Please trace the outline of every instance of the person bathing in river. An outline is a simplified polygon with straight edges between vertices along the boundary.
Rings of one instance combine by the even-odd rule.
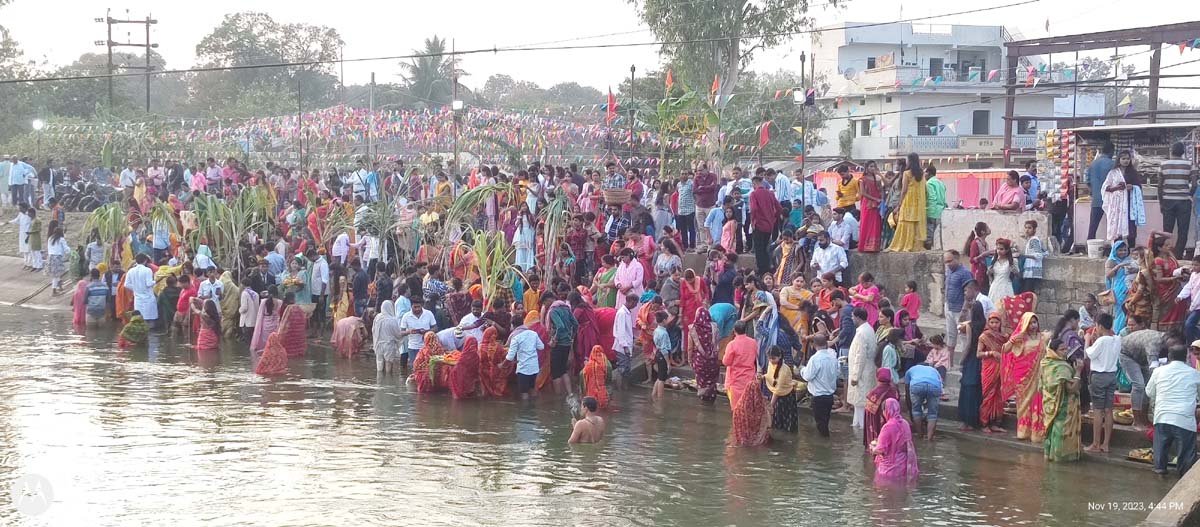
[[[586,396],[581,401],[582,419],[572,419],[572,433],[567,443],[571,444],[584,443],[597,443],[602,439],[605,429],[605,422],[600,416],[596,415],[598,408],[598,402],[594,397]]]

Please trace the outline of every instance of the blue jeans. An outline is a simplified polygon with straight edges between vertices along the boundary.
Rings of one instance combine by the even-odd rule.
[[[1185,341],[1190,343],[1200,339],[1200,310],[1189,312],[1184,324],[1184,328],[1186,338]]]
[[[1180,476],[1184,475],[1195,461],[1196,453],[1196,432],[1187,430],[1170,424],[1162,423],[1155,423],[1154,428],[1153,450],[1154,466],[1155,473],[1166,474],[1172,442],[1179,442],[1178,468]]]
[[[914,419],[926,419],[929,421],[936,421],[938,417],[939,404],[942,391],[940,387],[926,383],[921,383],[910,386],[910,394],[912,401],[912,414]]]
[[[369,302],[369,298],[362,299],[354,299],[354,308],[356,317],[362,317],[365,310]]]

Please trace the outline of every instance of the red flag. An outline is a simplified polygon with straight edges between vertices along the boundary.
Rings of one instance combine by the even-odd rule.
[[[765,121],[760,127],[759,144],[759,148],[761,148],[769,142],[770,138],[770,126],[772,123],[772,121]]]
[[[611,86],[609,88],[606,107],[606,124],[611,124],[612,122],[617,116],[616,110],[617,104],[615,97],[611,90]]]
[[[778,100],[782,96],[783,90],[776,90],[774,97],[775,100]]]
[[[720,79],[719,75],[715,75],[713,83],[711,89],[711,96],[715,98],[716,95],[720,88]]]
[[[672,70],[668,69],[665,80],[665,92],[669,93],[674,83],[673,74]]]

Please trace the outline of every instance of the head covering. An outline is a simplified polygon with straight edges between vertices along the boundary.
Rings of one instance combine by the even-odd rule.
[[[386,300],[382,303],[379,317],[380,316],[394,317],[396,316],[395,309],[395,303],[391,300]]]
[[[106,263],[101,262],[103,263],[98,264],[96,268],[102,274],[106,273],[109,269],[109,265]]]
[[[889,399],[884,404],[884,412],[885,420],[890,422],[895,419],[902,419],[902,414],[899,402],[897,399]]]
[[[876,377],[878,384],[868,392],[865,410],[873,414],[877,413],[885,401],[899,398],[899,393],[897,387],[892,381],[892,373],[890,369],[882,367],[877,369]]]
[[[482,295],[483,289],[480,284],[473,284],[468,289],[468,293],[472,299],[482,301],[484,296]]]
[[[537,309],[527,311],[522,325],[529,326],[536,323],[540,320],[540,315]]]
[[[1193,341],[1190,345],[1190,347],[1195,347],[1200,348],[1200,340],[1195,340],[1197,341]]]
[[[604,408],[608,406],[609,399],[606,384],[609,371],[609,363],[600,345],[594,345],[591,350],[581,372],[583,379],[583,395],[594,397],[597,401],[599,408]]]
[[[890,369],[881,367],[877,371],[876,380],[881,384],[891,384],[893,379],[892,378],[892,374]]]
[[[1015,328],[1009,340],[1010,343],[1024,340],[1027,335],[1028,330],[1033,320],[1037,320],[1037,315],[1032,312],[1027,312],[1022,317],[1019,326]]]

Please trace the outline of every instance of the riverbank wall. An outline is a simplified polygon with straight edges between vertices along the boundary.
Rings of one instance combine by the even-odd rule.
[[[76,282],[69,274],[64,280],[64,294],[53,296],[50,286],[50,277],[44,272],[31,272],[22,270],[25,262],[22,258],[7,256],[0,256],[0,305],[32,309],[55,310],[70,310],[71,294]]]

